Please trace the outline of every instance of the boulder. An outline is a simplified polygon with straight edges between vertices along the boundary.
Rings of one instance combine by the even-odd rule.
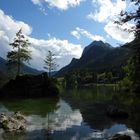
[[[25,117],[19,112],[17,112],[11,115],[9,115],[2,113],[0,115],[0,127],[6,131],[14,131],[18,132],[26,130],[26,122]]]
[[[23,115],[18,111],[19,112],[15,112],[13,116],[14,118],[22,122],[22,123],[26,123],[26,119],[25,119],[24,115]]]

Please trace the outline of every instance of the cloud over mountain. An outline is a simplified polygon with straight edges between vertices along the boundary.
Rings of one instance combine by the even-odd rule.
[[[12,49],[10,45],[9,47],[9,43],[13,40],[13,38],[18,30],[21,28],[22,28],[23,33],[28,37],[30,42],[31,42],[30,50],[32,51],[32,55],[31,66],[38,69],[42,69],[43,68],[44,60],[48,50],[54,51],[52,52],[55,53],[58,61],[58,66],[59,64],[60,68],[70,62],[73,57],[79,58],[82,52],[82,49],[80,44],[73,44],[71,43],[67,40],[63,40],[52,37],[46,40],[44,39],[38,39],[31,37],[32,29],[29,25],[21,21],[18,21],[7,15],[1,10],[0,11],[0,48],[0,56],[3,56],[1,57],[6,58],[7,52]]]

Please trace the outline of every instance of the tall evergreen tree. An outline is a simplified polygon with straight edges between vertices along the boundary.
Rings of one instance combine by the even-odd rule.
[[[135,92],[139,92],[140,94],[140,0],[131,0],[131,2],[135,2],[134,3],[137,8],[133,9],[133,11],[131,12],[126,11],[122,11],[120,14],[120,19],[117,21],[115,22],[118,24],[122,24],[130,22],[132,22],[136,25],[134,26],[130,29],[127,30],[130,32],[134,32],[135,36],[135,38],[132,42],[125,45],[125,46],[129,47],[132,51],[133,55],[132,54],[132,59],[134,64],[134,68],[131,76],[132,78],[134,90]]]
[[[13,47],[13,50],[9,52],[8,51],[7,57],[8,63],[9,65],[13,65],[17,67],[17,75],[20,75],[21,65],[21,64],[25,62],[29,62],[29,61],[31,58],[31,54],[29,50],[28,51],[28,47],[30,44],[29,42],[22,33],[22,29],[21,29],[16,33],[16,37],[15,37],[13,42],[9,44],[9,45]]]
[[[50,51],[48,51],[48,53],[44,61],[45,62],[44,67],[47,71],[48,69],[48,73],[49,77],[51,76],[51,72],[52,72],[54,69],[55,71],[58,66],[56,63],[56,59],[55,54],[54,54]]]

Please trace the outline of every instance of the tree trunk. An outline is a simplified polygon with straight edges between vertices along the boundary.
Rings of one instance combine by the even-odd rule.
[[[49,71],[48,76],[51,77],[51,69],[49,67]]]
[[[18,56],[17,69],[17,76],[21,75],[20,74],[20,45],[18,48]]]

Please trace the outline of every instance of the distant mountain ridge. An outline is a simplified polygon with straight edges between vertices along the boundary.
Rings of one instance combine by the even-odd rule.
[[[73,58],[69,65],[66,66],[61,69],[57,72],[56,76],[62,76],[68,72],[73,70],[84,69],[90,69],[94,71],[103,71],[107,69],[113,69],[118,68],[116,69],[121,69],[122,66],[126,64],[129,57],[130,57],[130,53],[129,49],[122,47],[116,47],[116,48],[111,46],[110,44],[102,42],[103,41],[94,41],[84,49],[82,55],[80,59],[77,59]]]
[[[42,71],[37,70],[28,66],[24,64],[23,65],[21,68],[21,73],[32,74],[36,75],[42,73]],[[1,57],[0,58],[0,71],[4,72],[2,73],[7,73],[7,67],[6,62],[7,64],[6,60]]]

